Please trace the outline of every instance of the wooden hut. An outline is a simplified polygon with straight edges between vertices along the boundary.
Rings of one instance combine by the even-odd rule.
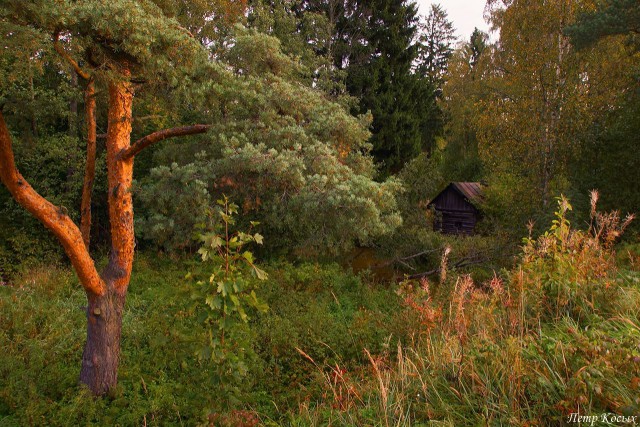
[[[479,219],[481,214],[479,207],[482,200],[482,185],[477,182],[452,182],[429,203],[427,207],[433,207],[435,211],[434,230],[447,234],[472,234]]]

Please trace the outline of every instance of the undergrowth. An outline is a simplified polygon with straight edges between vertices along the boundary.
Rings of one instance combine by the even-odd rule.
[[[84,311],[86,299],[74,275],[66,267],[46,266],[25,270],[8,286],[0,287],[0,426],[135,425],[207,425],[214,419],[216,425],[239,425],[286,424],[290,414],[297,413],[299,406],[322,400],[325,392],[322,380],[295,349],[302,348],[322,363],[354,369],[365,364],[362,347],[383,351],[390,336],[397,337],[405,334],[403,325],[393,317],[401,303],[391,288],[376,285],[344,271],[336,265],[277,263],[266,267],[270,279],[261,284],[258,294],[272,309],[250,322],[250,332],[256,356],[248,367],[250,372],[238,386],[242,400],[230,408],[221,398],[220,390],[211,380],[214,366],[198,357],[208,338],[208,329],[199,317],[200,303],[191,299],[195,284],[184,273],[207,274],[207,267],[196,260],[178,260],[142,254],[137,259],[123,319],[122,350],[117,391],[112,398],[94,399],[77,383],[87,324]]]
[[[85,332],[84,295],[69,268],[48,265],[23,271],[11,284],[0,288],[0,426],[71,425],[373,426],[564,425],[572,413],[640,415],[640,279],[632,246],[622,258],[613,245],[628,223],[614,214],[599,214],[593,209],[591,226],[585,231],[573,229],[567,217],[571,205],[561,199],[557,216],[547,234],[525,239],[518,265],[479,283],[467,275],[448,274],[444,258],[439,278],[403,281],[400,285],[376,283],[371,276],[355,276],[336,265],[275,263],[263,266],[270,276],[256,291],[270,310],[250,321],[246,334],[254,355],[242,382],[238,383],[238,402],[222,404],[220,390],[211,380],[214,367],[197,357],[208,336],[207,326],[198,319],[198,304],[191,299],[195,284],[184,273],[208,274],[201,262],[142,254],[137,259],[124,316],[119,386],[111,398],[94,399],[77,383]]]
[[[389,426],[442,425],[505,425],[536,426],[568,424],[572,413],[583,415],[616,414],[640,419],[640,273],[617,268],[613,243],[633,218],[621,219],[617,213],[603,214],[594,211],[598,194],[594,194],[591,226],[585,231],[572,229],[566,214],[572,208],[565,199],[559,200],[559,209],[549,231],[537,238],[525,238],[520,264],[515,269],[506,271],[483,283],[474,283],[470,276],[441,277],[440,281],[406,281],[401,288],[405,309],[414,315],[413,340],[409,346],[399,344],[385,355],[370,358],[369,371],[356,379],[345,374],[341,389],[349,389],[354,397],[347,407],[337,407],[330,401],[302,410],[299,425],[366,425]],[[326,381],[328,390],[337,386]]]

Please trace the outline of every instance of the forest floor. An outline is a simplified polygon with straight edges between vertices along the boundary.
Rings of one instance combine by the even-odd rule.
[[[0,426],[51,425],[245,425],[349,425],[563,425],[574,412],[590,415],[613,413],[628,417],[640,414],[640,273],[631,266],[577,273],[559,261],[528,262],[485,283],[474,284],[468,276],[452,276],[429,282],[383,283],[366,273],[355,274],[337,265],[274,263],[265,266],[270,278],[258,287],[258,296],[270,306],[266,313],[253,316],[246,336],[251,348],[232,381],[222,381],[214,364],[201,356],[209,331],[198,315],[202,302],[192,298],[194,282],[185,275],[203,267],[200,262],[141,254],[136,262],[125,310],[118,389],[110,398],[94,399],[77,383],[85,334],[85,296],[73,273],[66,267],[48,265],[25,269],[11,284],[0,287]],[[555,300],[539,298],[538,290],[555,296]]]

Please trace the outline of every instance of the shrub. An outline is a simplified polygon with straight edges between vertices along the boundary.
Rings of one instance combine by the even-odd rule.
[[[618,299],[622,297],[619,287],[615,285],[618,274],[613,244],[633,219],[631,215],[622,221],[617,212],[605,214],[595,212],[598,194],[594,191],[592,195],[592,211],[590,228],[585,231],[571,229],[567,214],[572,208],[565,198],[558,199],[559,209],[550,229],[536,239],[530,237],[525,239],[523,262],[518,276],[522,282],[517,284],[524,289],[528,298],[527,310],[529,311],[527,318],[534,324],[544,321],[556,320],[562,317],[569,317],[580,323],[594,321],[593,316],[600,318],[610,315],[617,307]]]
[[[232,203],[226,198],[217,201],[220,206],[216,213],[220,219],[216,231],[202,234],[199,239],[204,243],[198,252],[203,261],[213,265],[204,280],[197,281],[192,297],[197,303],[197,310],[205,325],[204,344],[198,354],[198,359],[210,368],[212,384],[220,390],[217,405],[219,409],[228,409],[234,407],[232,403],[240,401],[242,390],[238,385],[246,381],[249,362],[256,363],[252,337],[248,323],[253,312],[265,312],[268,308],[256,295],[256,284],[252,276],[259,280],[267,280],[267,274],[255,265],[253,254],[244,247],[251,243],[262,244],[263,238],[259,233],[252,234],[234,230],[235,220],[234,215],[238,214],[238,206]]]

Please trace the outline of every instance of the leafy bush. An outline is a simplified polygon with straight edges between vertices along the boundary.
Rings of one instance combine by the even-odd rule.
[[[197,309],[206,326],[205,344],[198,355],[199,360],[210,366],[212,383],[219,389],[219,407],[223,410],[233,406],[229,403],[240,401],[240,388],[236,385],[244,381],[249,370],[248,363],[256,360],[248,322],[253,312],[265,312],[268,306],[260,301],[256,294],[256,282],[250,277],[254,276],[259,280],[267,280],[267,274],[255,265],[253,254],[244,247],[251,243],[262,244],[262,237],[259,233],[252,234],[233,230],[238,207],[226,198],[217,201],[220,206],[217,213],[221,220],[216,231],[200,235],[203,246],[198,250],[203,262],[213,264],[213,270],[206,273],[210,277],[197,281],[192,298],[198,301]]]

